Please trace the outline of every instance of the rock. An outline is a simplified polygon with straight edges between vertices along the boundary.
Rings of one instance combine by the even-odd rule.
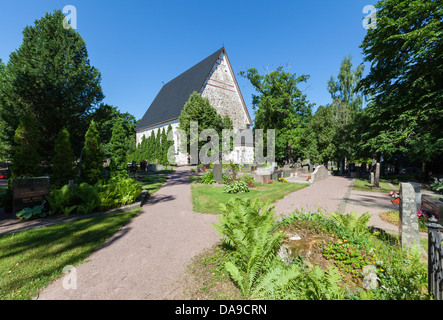
[[[365,265],[367,266],[363,267],[362,272],[364,276],[365,274],[365,276],[371,273],[376,273],[376,267],[373,265]]]
[[[288,266],[290,265],[292,260],[290,247],[289,249],[287,246],[288,245],[282,244],[280,247],[278,252],[277,255],[281,260],[284,263]]]
[[[299,235],[295,235],[291,237],[288,239],[292,241],[300,240],[301,238]]]
[[[363,287],[366,291],[367,290],[377,289],[379,285],[378,280],[377,274],[375,272],[371,272],[363,278]]]

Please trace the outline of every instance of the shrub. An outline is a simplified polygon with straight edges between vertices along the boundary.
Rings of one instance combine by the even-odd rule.
[[[214,178],[213,177],[213,173],[211,172],[207,172],[200,178],[199,182],[205,184],[214,184],[216,182]]]
[[[98,192],[100,199],[100,207],[103,209],[109,209],[129,204],[135,201],[142,191],[140,184],[135,180],[131,178],[126,178],[114,177],[109,180],[107,184],[99,183],[97,185]]]
[[[72,193],[69,185],[65,185],[61,188],[52,190],[50,194],[47,198],[50,208],[49,214],[60,213],[64,213],[62,214],[69,215],[74,209],[75,211],[76,206],[72,204]]]
[[[440,193],[443,193],[443,178],[438,178],[434,177],[434,181],[429,187],[430,190]]]
[[[228,193],[233,193],[233,194],[250,192],[250,189],[246,182],[241,180],[236,180],[230,183],[229,183],[224,187],[223,192]]]

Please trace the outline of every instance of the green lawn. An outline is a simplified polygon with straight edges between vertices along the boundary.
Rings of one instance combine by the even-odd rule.
[[[142,178],[139,180],[143,189],[149,191],[149,194],[152,194],[159,190],[164,183],[168,180],[168,177],[162,176],[151,175]]]
[[[231,194],[223,193],[223,187],[214,187],[209,185],[195,184],[191,184],[193,206],[193,210],[197,212],[216,214],[220,213],[219,208],[219,203],[227,203],[229,199],[237,197],[244,199],[258,199],[263,202],[269,201],[273,202],[284,197],[285,195],[309,186],[308,184],[303,184],[279,182],[272,182],[274,183],[259,186],[247,193]]]
[[[96,249],[104,244],[106,240],[112,236],[138,214],[140,209],[132,211],[122,212],[86,218],[73,222],[59,224],[47,227],[0,236],[0,300],[23,299],[29,299],[37,295],[38,290],[44,288],[54,280],[61,277],[64,266],[81,264]]]
[[[380,180],[380,189],[372,189],[372,185],[371,185],[369,180],[367,179],[359,178],[355,178],[353,188],[353,190],[368,191],[379,192],[388,193],[394,189],[388,185],[388,181],[381,179]]]

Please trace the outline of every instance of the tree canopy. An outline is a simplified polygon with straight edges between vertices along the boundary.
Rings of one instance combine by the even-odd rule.
[[[306,97],[297,86],[301,83],[305,82],[309,79],[308,75],[297,76],[295,73],[291,73],[284,71],[282,65],[275,70],[262,75],[258,73],[257,69],[253,68],[240,72],[240,75],[248,79],[251,83],[257,93],[252,96],[253,109],[255,110],[255,118],[254,129],[263,129],[265,134],[267,129],[275,129],[276,144],[275,147],[275,155],[276,159],[291,161],[297,156],[301,156],[303,152],[301,144],[301,140],[304,131],[310,119],[313,104],[308,101]]]
[[[0,118],[2,123],[0,136],[4,152],[11,152],[13,132],[17,127],[20,119],[25,113],[33,116],[41,135],[40,144],[40,152],[43,159],[49,159],[52,155],[57,135],[65,126],[71,134],[74,150],[79,156],[84,135],[89,123],[85,118],[103,98],[100,72],[90,64],[85,43],[79,33],[72,29],[64,29],[63,24],[64,15],[59,9],[35,21],[34,25],[25,27],[23,31],[23,41],[19,48],[11,53],[0,83]]]
[[[367,109],[370,126],[365,138],[373,150],[389,158],[400,152],[407,152],[409,157],[424,161],[431,161],[442,155],[443,145],[443,89],[442,85],[443,81],[443,7],[441,1],[418,0],[412,1],[390,0],[380,0],[375,6],[377,10],[377,28],[368,31],[361,45],[366,61],[371,62],[371,68],[368,75],[359,83],[362,89],[372,97]]]

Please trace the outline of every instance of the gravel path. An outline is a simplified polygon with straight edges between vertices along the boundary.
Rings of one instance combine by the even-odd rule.
[[[162,188],[153,195],[143,207],[141,214],[124,227],[101,248],[91,255],[88,261],[76,267],[77,289],[63,289],[63,278],[57,280],[39,294],[38,300],[49,299],[73,299],[77,300],[112,299],[116,300],[129,299],[137,300],[142,299],[158,300],[163,299],[182,299],[182,282],[184,273],[193,256],[198,254],[218,241],[219,237],[210,223],[217,222],[216,216],[192,212],[191,193],[189,179],[190,171],[188,167],[179,167]]]
[[[63,289],[63,277],[41,292],[37,299],[73,299],[77,300],[110,299],[131,299],[135,300],[146,299],[158,300],[163,299],[185,299],[183,293],[184,273],[192,258],[217,242],[219,238],[211,224],[218,221],[215,215],[201,214],[192,211],[191,192],[189,180],[190,172],[189,167],[179,167],[162,188],[153,195],[143,207],[141,214],[124,227],[101,248],[91,255],[88,261],[76,267],[77,289]],[[297,210],[316,212],[318,208],[326,212],[337,211],[343,213],[354,211],[361,213],[368,212],[372,214],[370,225],[382,228],[387,231],[396,232],[398,228],[380,219],[378,215],[389,210],[392,205],[388,196],[383,193],[352,191],[353,180],[347,177],[331,176],[324,180],[316,182],[308,187],[288,195],[275,203],[276,214],[285,216]]]
[[[331,212],[335,211],[347,214],[353,211],[361,215],[368,211],[371,215],[369,225],[379,228],[392,233],[398,233],[398,227],[381,219],[380,214],[384,212],[393,211],[398,211],[398,205],[392,204],[391,199],[387,194],[381,192],[352,190],[353,182],[351,178],[343,176],[330,176],[326,179],[314,183],[308,187],[288,195],[275,203],[277,214],[284,216],[288,215],[296,210],[316,212],[319,208],[324,212]]]
[[[314,183],[305,188],[290,194],[275,203],[275,208],[278,215],[286,216],[297,209],[301,211],[308,211],[315,212],[319,209],[327,212],[338,211],[341,202],[352,183],[352,179],[339,176],[329,176],[328,178]]]

